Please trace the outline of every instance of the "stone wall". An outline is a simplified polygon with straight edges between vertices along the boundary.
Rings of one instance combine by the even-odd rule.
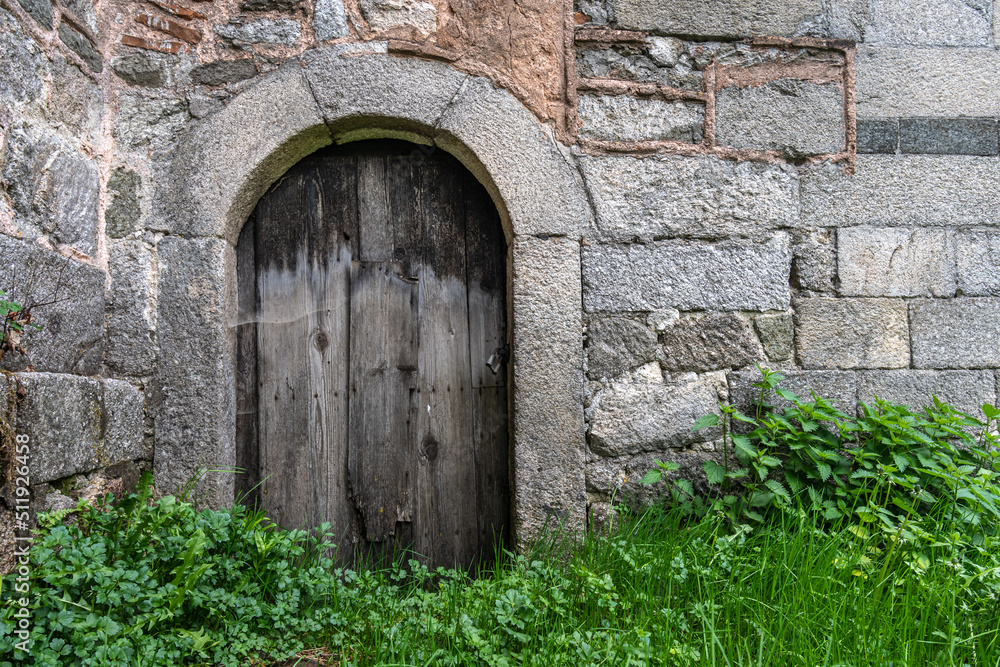
[[[36,311],[42,330],[25,336],[31,359],[8,354],[2,367],[17,374],[33,402],[18,413],[20,427],[32,430],[39,450],[34,482],[45,485],[126,461],[155,466],[167,486],[179,484],[197,464],[226,465],[232,403],[229,352],[233,212],[221,204],[264,189],[280,175],[253,165],[287,163],[333,139],[322,122],[354,113],[340,140],[386,134],[378,115],[402,118],[407,132],[436,123],[412,110],[434,107],[439,144],[457,153],[487,185],[510,226],[515,284],[515,327],[542,318],[546,273],[532,263],[542,241],[558,240],[560,285],[578,285],[580,310],[559,320],[577,332],[584,369],[566,361],[565,431],[586,430],[587,439],[549,457],[551,414],[513,401],[520,459],[580,466],[557,491],[582,517],[584,488],[595,517],[617,493],[643,498],[635,483],[655,458],[677,460],[687,471],[718,455],[715,432],[690,433],[690,423],[723,399],[745,404],[756,362],[782,369],[793,389],[815,388],[848,408],[874,395],[917,403],[933,393],[964,406],[997,401],[1000,327],[1000,54],[1000,2],[957,0],[579,0],[572,2],[409,0],[0,0],[0,286],[22,300],[57,301]],[[515,349],[514,367],[547,369],[536,343]],[[115,435],[82,436],[95,409],[116,425]],[[177,160],[197,160],[202,180],[179,187]],[[393,80],[382,62],[434,63]],[[519,163],[539,176],[527,187],[502,175]],[[231,487],[221,482],[204,490],[212,503],[223,504]],[[276,144],[280,123],[302,131],[293,144]],[[345,78],[359,58],[371,63],[363,80]],[[534,196],[561,210],[542,215],[524,201]],[[509,118],[513,136],[493,137],[497,117]],[[220,156],[246,156],[244,171],[220,162]],[[299,115],[276,117],[278,103],[289,103]],[[560,350],[576,340],[560,327]],[[225,130],[205,135],[224,116]]]
[[[44,508],[58,502],[57,486],[68,493],[99,495],[104,487],[96,481],[109,468],[114,479],[127,478],[134,486],[139,465],[148,465],[153,453],[145,402],[148,378],[137,372],[118,373],[111,360],[121,352],[109,339],[107,323],[116,319],[116,310],[142,308],[142,304],[115,304],[119,283],[109,284],[109,256],[116,257],[104,225],[123,205],[105,209],[104,202],[118,181],[107,176],[106,165],[113,147],[106,139],[108,104],[100,76],[104,69],[94,8],[82,2],[59,7],[45,0],[0,7],[0,288],[24,305],[39,304],[33,314],[41,330],[28,330],[23,340],[29,356],[8,352],[2,364],[6,372],[0,390],[4,414],[18,434],[30,436],[33,507]],[[5,477],[0,484],[0,496],[8,507],[13,507],[12,469],[4,462]],[[145,336],[144,353],[152,356],[152,338]],[[11,514],[3,512],[4,534]]]
[[[968,3],[957,0],[792,2],[670,2],[615,0],[578,3],[577,60],[582,84],[645,100],[672,97],[703,105],[702,132],[667,136],[663,128],[680,117],[678,111],[641,114],[619,103],[616,117],[581,99],[581,167],[597,213],[597,226],[582,253],[588,353],[588,491],[594,517],[607,515],[606,501],[616,494],[641,499],[649,492],[635,483],[656,457],[689,465],[715,452],[711,435],[692,434],[686,427],[719,396],[745,407],[753,402],[754,363],[781,369],[790,388],[806,395],[811,387],[847,410],[875,396],[919,405],[934,394],[969,411],[997,400],[1000,328],[1000,233],[997,229],[997,12],[993,3]]]

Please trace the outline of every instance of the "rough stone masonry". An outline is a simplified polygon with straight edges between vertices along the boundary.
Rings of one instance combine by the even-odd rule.
[[[794,390],[815,389],[847,409],[874,396],[918,404],[933,393],[968,409],[997,400],[1000,363],[1000,3],[983,0],[486,0],[0,0],[0,287],[23,302],[56,302],[37,310],[41,330],[25,336],[31,357],[6,356],[7,383],[25,387],[14,427],[33,434],[35,503],[43,508],[97,474],[153,468],[166,491],[199,467],[232,464],[233,245],[242,213],[288,166],[325,143],[382,135],[434,142],[454,152],[483,180],[508,223],[513,278],[515,522],[519,541],[530,539],[553,510],[576,527],[607,516],[612,495],[644,500],[650,492],[634,484],[656,459],[678,461],[684,475],[718,453],[713,432],[690,433],[690,423],[724,399],[745,404],[758,362],[782,370]],[[232,476],[219,475],[201,487],[207,503],[232,503]],[[178,187],[176,162],[197,154],[201,181]],[[297,127],[294,140],[277,140],[283,126]]]

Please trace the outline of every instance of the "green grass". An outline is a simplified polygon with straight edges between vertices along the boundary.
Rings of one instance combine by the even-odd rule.
[[[676,509],[625,517],[614,536],[591,536],[580,546],[550,539],[525,556],[508,556],[481,576],[409,565],[376,571],[353,572],[334,568],[317,542],[303,533],[276,531],[259,514],[242,509],[198,513],[188,504],[171,499],[76,511],[76,525],[67,527],[52,519],[33,547],[33,647],[30,657],[14,650],[11,577],[3,578],[5,611],[0,623],[0,664],[73,665],[257,665],[323,646],[337,665],[972,665],[1000,665],[1000,547],[957,545],[943,532],[936,546],[894,548],[882,533],[865,536],[856,527],[838,532],[821,528],[809,514],[789,512],[751,530],[713,513],[695,521]]]
[[[712,517],[682,529],[679,515],[646,516],[624,537],[593,541],[576,558],[601,566],[634,609],[630,623],[656,636],[657,658],[670,665],[670,650],[698,655],[705,664],[762,665],[929,665],[996,664],[1000,656],[1000,613],[996,600],[996,569],[980,576],[992,577],[992,591],[969,585],[968,579],[981,560],[995,567],[997,554],[978,554],[956,566],[955,560],[919,560],[904,552],[892,551],[872,537],[861,539],[851,530],[830,533],[818,528],[810,518],[790,515],[752,533],[723,536],[724,523]]]

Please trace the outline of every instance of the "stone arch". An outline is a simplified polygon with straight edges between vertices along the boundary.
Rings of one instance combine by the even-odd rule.
[[[157,192],[151,227],[166,232],[158,252],[158,365],[154,397],[156,477],[161,486],[175,489],[200,467],[215,469],[198,487],[208,504],[220,506],[232,501],[234,464],[236,283],[234,245],[250,210],[267,188],[300,159],[324,145],[366,138],[400,138],[445,149],[460,159],[486,187],[501,214],[510,247],[512,354],[512,515],[516,540],[523,545],[548,521],[563,521],[574,529],[582,528],[586,509],[583,398],[580,240],[594,222],[582,181],[569,151],[510,94],[483,78],[464,74],[442,63],[390,56],[374,44],[326,47],[310,51],[263,77],[192,129],[174,155]]]

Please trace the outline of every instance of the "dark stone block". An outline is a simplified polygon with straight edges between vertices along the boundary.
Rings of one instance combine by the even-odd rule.
[[[97,268],[66,258],[35,243],[0,235],[0,286],[9,297],[23,305],[40,304],[32,313],[34,322],[40,329],[28,329],[21,340],[30,357],[8,352],[0,368],[15,371],[23,370],[30,362],[37,371],[93,375],[99,372],[104,353],[105,297],[104,291],[105,273]]]
[[[138,199],[138,191],[141,185],[141,177],[135,172],[128,169],[120,168],[113,171],[107,185],[108,190],[113,196],[111,204],[106,211],[106,233],[111,238],[122,238],[132,233],[136,228],[135,224],[140,217],[141,211]]]
[[[95,50],[89,39],[73,29],[65,23],[61,23],[58,29],[58,33],[61,40],[68,47],[83,59],[91,70],[96,73],[102,72],[103,67],[103,59],[100,53]]]
[[[249,0],[241,5],[241,11],[272,11],[289,13],[303,10],[303,4],[302,0]]]
[[[914,118],[900,120],[900,149],[902,153],[919,154],[938,154],[992,156],[1000,154],[998,143],[998,127],[996,119],[980,118]]]
[[[110,243],[108,249],[108,270],[111,280],[107,295],[105,315],[105,328],[106,338],[104,362],[106,367],[118,377],[145,377],[153,372],[155,361],[155,305],[156,293],[154,259],[152,252],[138,238]]]
[[[114,59],[111,64],[113,70],[123,81],[134,86],[157,87],[162,86],[166,80],[163,64],[144,53],[131,53]]]
[[[614,19],[613,8],[610,3],[605,0],[576,0],[575,5],[575,10],[589,17],[589,23],[602,25],[606,25],[613,22]]]
[[[705,372],[728,368],[741,368],[764,360],[764,353],[749,324],[736,314],[711,314],[701,318],[683,319],[662,335],[661,340],[664,355],[661,362],[665,370]]]
[[[855,411],[857,400],[857,375],[852,371],[806,371],[790,369],[780,371],[784,378],[778,385],[782,388],[790,391],[807,401],[813,400],[813,392],[832,402],[837,409],[850,414]],[[761,372],[755,369],[728,373],[728,377],[730,402],[746,415],[755,415],[757,403],[760,398],[760,388],[753,385],[761,380]],[[766,396],[766,402],[783,409],[790,406],[789,402],[770,391]]]
[[[588,330],[588,345],[587,349],[589,362],[588,375],[593,379],[604,377],[613,378],[633,368],[656,359],[657,335],[647,327],[636,321],[625,317],[605,317],[595,316],[591,320]]]
[[[96,159],[87,158],[53,134],[30,127],[13,127],[6,136],[6,160],[0,180],[8,194],[13,208],[24,222],[36,227],[30,231],[36,235],[42,233],[51,235],[51,240],[58,244],[68,244],[84,254],[92,256],[97,252],[98,242],[99,169]]]
[[[19,373],[17,378],[26,391],[26,396],[18,407],[14,426],[17,433],[31,433],[31,481],[42,483],[54,481],[141,457],[143,444],[144,396],[131,385],[123,381],[44,372]],[[127,466],[117,466],[117,477],[131,479]],[[7,394],[10,380],[5,377],[0,382],[0,388]]]
[[[50,0],[19,0],[19,3],[22,7],[40,26],[46,30],[52,30],[53,16]]]
[[[195,83],[210,86],[218,86],[247,79],[257,75],[256,67],[250,58],[241,60],[231,60],[217,61],[198,66],[191,71],[191,78]]]
[[[41,168],[36,181],[39,185],[36,196],[46,190],[45,201],[50,205],[47,218],[43,223],[43,230],[49,233],[54,241],[71,246],[89,256],[96,255],[98,248],[99,175],[97,162],[65,148],[47,160],[45,164],[36,163],[36,168]]]
[[[787,314],[779,315],[763,315],[754,318],[754,325],[766,354],[771,361],[783,361],[791,358],[794,339],[794,329],[792,316]]]
[[[0,121],[8,127],[11,121],[10,115],[19,103],[30,102],[37,99],[42,95],[44,87],[43,78],[46,59],[40,58],[32,49],[33,41],[21,24],[19,20],[5,11],[0,11],[0,101]]]
[[[888,120],[858,120],[857,125],[857,152],[865,154],[894,154],[897,150],[899,134],[898,122],[895,118]]]

